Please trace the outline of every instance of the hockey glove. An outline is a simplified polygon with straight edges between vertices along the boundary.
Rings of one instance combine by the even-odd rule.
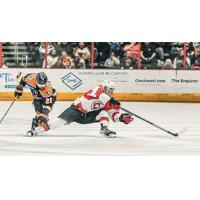
[[[112,97],[109,101],[109,106],[110,104],[111,109],[119,110],[120,108],[120,102],[116,100]]]
[[[120,115],[119,120],[120,121],[126,124],[128,124],[133,121],[134,117],[133,119],[133,116],[127,113],[124,113]]]
[[[23,87],[20,85],[19,84],[16,88],[15,92],[14,93],[14,97],[16,98],[20,98],[22,96],[23,92]]]
[[[112,105],[120,105],[120,102],[116,100],[112,97],[109,102],[111,106]]]

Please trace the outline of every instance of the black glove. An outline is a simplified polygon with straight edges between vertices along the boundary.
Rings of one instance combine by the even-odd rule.
[[[116,100],[112,97],[109,101],[109,104],[112,106],[116,105],[120,106],[120,102]]]
[[[16,88],[15,92],[14,93],[14,97],[18,98],[22,96],[23,92],[23,87],[20,85],[19,84]]]

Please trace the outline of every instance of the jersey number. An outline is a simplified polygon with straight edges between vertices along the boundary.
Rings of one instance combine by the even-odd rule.
[[[48,105],[53,103],[52,100],[52,98],[50,97],[45,99],[45,104]]]

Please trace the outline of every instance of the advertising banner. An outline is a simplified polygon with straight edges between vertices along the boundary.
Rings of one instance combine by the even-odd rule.
[[[58,92],[66,92],[82,93],[98,84],[105,80],[113,80],[116,84],[116,93],[164,93],[162,94],[171,93],[200,93],[200,71],[183,71],[149,70],[76,70],[54,69],[0,69],[0,92],[13,92],[15,87],[17,83],[16,78],[17,74],[21,71],[24,75],[28,73],[37,73],[43,71],[47,74],[49,80]],[[24,90],[28,92],[28,86]]]

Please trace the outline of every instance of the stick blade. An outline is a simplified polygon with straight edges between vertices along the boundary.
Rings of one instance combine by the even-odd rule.
[[[178,132],[178,135],[183,135],[187,130],[187,128],[183,128],[182,130]]]
[[[177,133],[173,133],[173,136],[176,137],[183,135],[187,130],[187,128],[183,128],[182,130]]]
[[[169,133],[175,137],[177,137],[183,135],[187,130],[187,128],[183,128],[182,130],[176,133],[171,132]]]

